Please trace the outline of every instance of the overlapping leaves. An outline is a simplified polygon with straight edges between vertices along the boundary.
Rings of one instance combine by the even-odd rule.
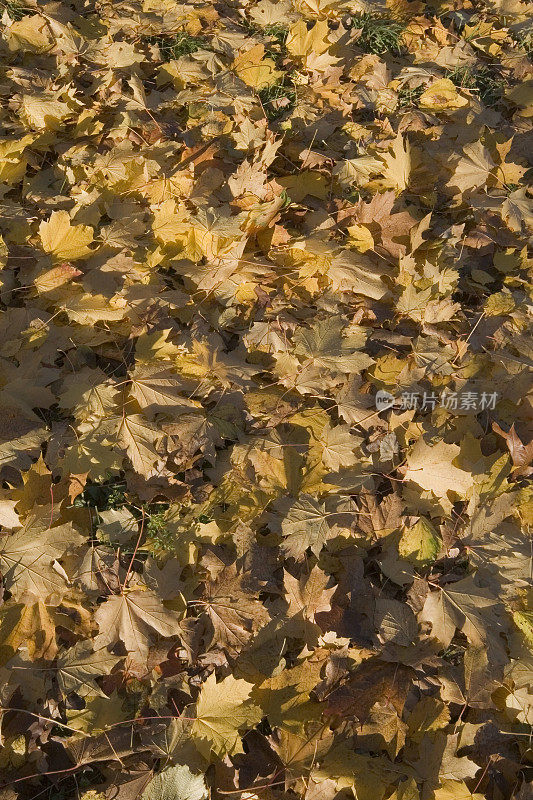
[[[352,795],[361,800],[526,800],[531,769],[532,679],[531,544],[530,333],[531,264],[526,250],[532,217],[528,141],[531,119],[530,37],[526,2],[353,2],[342,0],[187,2],[48,3],[43,0],[0,1],[0,566],[4,591],[0,619],[2,797],[203,800],[207,797],[326,800]]]

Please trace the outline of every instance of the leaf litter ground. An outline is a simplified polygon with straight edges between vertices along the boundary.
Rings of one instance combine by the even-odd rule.
[[[525,800],[531,797],[533,698],[531,579],[531,263],[526,252],[531,225],[532,38],[527,4],[516,0],[369,3],[347,0],[87,2],[0,1],[0,546],[1,800],[198,800],[236,797],[251,800]]]

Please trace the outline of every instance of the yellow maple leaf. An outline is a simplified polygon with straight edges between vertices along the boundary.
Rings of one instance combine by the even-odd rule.
[[[93,252],[87,246],[93,242],[93,228],[83,225],[72,225],[67,211],[53,211],[49,220],[40,224],[39,233],[43,250],[52,256],[53,261],[70,261],[85,258]]]
[[[520,84],[511,88],[506,91],[506,97],[519,108],[518,115],[528,118],[533,116],[533,80],[527,80]]]
[[[296,175],[291,175],[278,179],[277,182],[286,189],[291,199],[298,203],[308,195],[316,197],[323,200],[326,199],[328,190],[328,181],[325,175],[314,171],[307,170]]]
[[[443,78],[436,81],[424,91],[419,100],[419,104],[421,108],[433,111],[455,110],[468,104],[467,98],[461,96],[458,92],[456,87],[450,79]]]
[[[152,228],[156,239],[164,245],[172,243],[176,243],[183,246],[188,237],[187,231],[188,227],[186,223],[186,213],[184,209],[179,207],[173,198],[167,198],[154,212],[154,218]]]
[[[258,44],[235,58],[233,65],[233,69],[242,81],[256,90],[260,90],[275,83],[281,77],[283,73],[275,69],[275,62],[269,58],[264,58],[265,49],[262,44]]]
[[[504,41],[508,32],[504,29],[497,29],[493,27],[493,23],[486,21],[480,21],[471,25],[465,25],[463,36],[473,47],[485,53],[494,57],[498,56],[502,51],[500,42]]]
[[[49,27],[45,18],[39,14],[35,14],[30,16],[25,16],[21,19],[13,22],[7,31],[7,38],[8,46],[11,51],[31,51],[39,53],[48,50],[53,44],[53,40]]]
[[[448,779],[443,781],[441,787],[435,790],[434,796],[435,800],[483,800],[484,795],[475,792],[471,792],[464,781],[460,781]]]
[[[28,645],[28,654],[31,660],[39,658],[53,658],[57,651],[54,625],[47,607],[41,599],[28,594],[24,598],[25,602],[4,606],[0,618],[0,664],[5,664],[23,643]]]
[[[43,272],[35,279],[34,283],[37,290],[40,294],[55,291],[82,273],[71,265],[67,263],[63,263]]]
[[[235,754],[243,751],[239,731],[244,728],[251,728],[260,721],[263,712],[250,701],[251,684],[230,675],[217,684],[214,672],[202,685],[197,705],[196,718],[192,727],[193,741],[203,756],[208,759],[212,750],[220,756],[226,753]]]
[[[326,19],[318,20],[310,30],[308,30],[304,20],[302,18],[290,28],[286,43],[287,50],[293,55],[305,58],[311,54],[319,55],[325,52],[330,47],[330,43],[327,39],[329,31],[328,23]]]
[[[21,110],[22,115],[29,128],[37,130],[50,130],[54,131],[59,129],[63,121],[73,113],[67,104],[49,97],[45,97],[37,95],[24,95]]]
[[[377,187],[394,188],[398,194],[402,192],[408,187],[411,168],[411,151],[409,141],[403,137],[399,130],[397,135],[391,143],[389,147],[389,151],[379,156],[384,163],[383,176],[382,180],[378,179],[369,184],[370,188],[374,183]]]
[[[442,441],[433,446],[428,445],[424,440],[420,439],[413,448],[407,459],[407,467],[405,471],[405,479],[413,481],[426,490],[431,490],[438,498],[443,497],[450,491],[465,497],[473,485],[472,475],[454,465],[453,460],[459,455],[459,447],[454,444],[448,444]]]
[[[371,232],[364,224],[358,224],[348,227],[347,231],[350,237],[349,244],[354,246],[358,251],[363,252],[374,249],[375,243]]]
[[[35,141],[36,134],[28,134],[17,140],[9,139],[8,138],[0,140],[0,182],[14,184],[19,181],[24,174],[28,163],[23,152]]]

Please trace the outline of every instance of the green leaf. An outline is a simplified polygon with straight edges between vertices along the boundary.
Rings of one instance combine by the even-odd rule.
[[[418,566],[425,566],[433,562],[437,556],[441,547],[442,541],[440,535],[432,524],[427,518],[422,517],[413,525],[404,529],[401,535],[398,546],[399,553],[401,557]]]

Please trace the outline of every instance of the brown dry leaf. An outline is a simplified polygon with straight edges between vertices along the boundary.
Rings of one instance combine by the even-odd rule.
[[[168,638],[177,636],[180,632],[179,621],[181,616],[164,607],[160,599],[153,592],[141,587],[137,589],[125,590],[120,594],[111,596],[96,610],[95,620],[99,627],[99,633],[94,645],[98,650],[121,642],[134,660],[140,663],[146,662],[149,646],[156,641],[156,634]]]
[[[427,597],[420,619],[432,623],[432,634],[445,646],[449,645],[455,633],[456,628],[461,628],[473,647],[482,648],[488,653],[493,663],[505,663],[507,658],[499,633],[505,631],[505,616],[502,604],[493,596],[491,592],[476,585],[471,576],[458,582],[442,587],[439,591],[430,593]]]
[[[511,455],[516,474],[521,475],[528,475],[531,471],[530,465],[533,460],[533,440],[528,443],[528,445],[524,445],[517,433],[513,424],[508,432],[505,432],[497,423],[493,423],[493,430],[505,439]]]
[[[308,576],[302,576],[299,581],[287,572],[285,578],[285,583],[287,587],[287,600],[289,604],[289,614],[293,616],[300,614],[311,621],[317,613],[330,610],[330,600],[336,588],[325,590],[328,583],[328,576],[316,565]]]
[[[66,592],[69,581],[66,572],[60,565],[58,560],[64,556],[69,548],[74,548],[82,544],[85,539],[69,523],[49,529],[45,520],[30,515],[26,520],[24,526],[15,532],[1,537],[0,542],[0,565],[4,578],[4,585],[11,591],[13,598],[20,598],[26,591],[45,601],[49,595],[56,593],[60,596]]]
[[[251,591],[247,590],[245,577],[237,574],[234,566],[223,569],[215,581],[207,583],[202,599],[192,602],[195,610],[208,618],[212,627],[211,642],[234,654],[240,652],[255,631],[270,620],[267,610]]]
[[[397,714],[401,714],[412,677],[411,670],[403,666],[386,663],[373,659],[369,659],[359,666],[345,684],[333,690],[327,698],[327,716],[343,719],[356,718],[360,723],[366,720],[373,706],[383,698],[395,708]]]

